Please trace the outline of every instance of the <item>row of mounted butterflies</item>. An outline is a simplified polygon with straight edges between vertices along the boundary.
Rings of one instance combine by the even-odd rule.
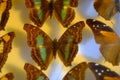
[[[1,69],[2,69],[4,65],[7,60],[8,54],[11,50],[12,48],[12,42],[15,36],[15,33],[14,32],[10,32],[6,34],[1,37],[0,38],[0,72],[2,72]],[[1,30],[5,30],[4,27],[5,27],[9,17],[9,10],[11,9],[12,5],[12,1],[10,0],[0,0],[0,32]],[[0,78],[0,80],[13,80],[14,76],[12,72],[10,72]]]
[[[68,28],[61,37],[58,41],[56,39],[52,41],[50,37],[43,31],[38,27],[41,27],[49,16],[52,17],[53,12],[57,19],[64,27],[68,27],[69,25],[73,20],[75,16],[75,12],[73,8],[71,7],[77,7],[78,5],[78,0],[58,0],[54,1],[52,0],[49,2],[46,0],[25,0],[25,5],[29,8],[30,12],[30,18],[37,26],[37,27],[30,24],[26,24],[24,25],[24,29],[27,33],[28,45],[32,48],[31,55],[33,59],[41,68],[41,70],[46,70],[52,60],[56,55],[56,51],[58,51],[58,54],[61,60],[65,66],[71,66],[71,64],[78,51],[78,44],[82,39],[82,30],[84,26],[85,28],[85,23],[82,21],[76,23]],[[119,55],[120,48],[119,37],[113,30],[113,29],[103,23],[102,22],[91,19],[87,19],[86,22],[93,32],[95,37],[96,43],[101,44],[100,49],[101,52],[106,61],[110,62],[114,65],[118,65],[120,61],[120,53]],[[102,0],[95,0],[94,5],[94,7],[99,14],[107,20],[109,20],[115,13],[120,12],[120,9],[119,0],[106,0],[108,1]],[[0,42],[0,43],[3,48],[1,48],[0,61],[0,71],[7,59],[8,53],[10,52],[11,48],[12,41],[14,37],[14,32],[11,32],[1,37]],[[11,0],[0,0],[1,13],[0,14],[0,30],[3,30],[6,24],[9,17],[9,10],[11,9],[12,3],[11,5]],[[120,78],[115,76],[110,77],[106,75],[99,79],[100,80],[119,80]],[[33,70],[40,72],[39,74],[43,74],[40,70],[33,68],[29,70],[29,66],[27,66],[31,64],[25,64],[25,68],[27,72],[28,73],[32,73],[30,70],[35,71]],[[42,79],[44,80],[45,75],[39,75],[38,79]],[[67,77],[70,77],[66,80],[70,80],[68,79],[71,78],[78,80],[78,78],[70,76]],[[72,74],[74,75],[76,74],[74,68],[70,75]],[[31,78],[27,80],[29,80],[32,78],[34,79],[34,75],[35,74],[31,75],[28,74]],[[100,76],[102,75],[99,75],[96,77]],[[113,71],[112,76],[114,73]],[[97,73],[100,74],[101,74],[102,73]],[[83,64],[85,63],[80,63]]]
[[[36,25],[40,27],[45,23],[46,19],[50,16],[50,18],[51,18],[53,14],[53,12],[59,22],[65,27],[69,27],[68,26],[73,20],[75,16],[75,12],[73,8],[78,7],[78,4],[79,0],[54,0],[56,1],[52,0],[49,1],[45,0],[25,0],[26,7],[30,10],[29,11],[30,15],[29,13],[30,18]],[[98,14],[107,20],[111,20],[109,19],[116,14],[118,12],[120,12],[120,1],[118,0],[94,0],[94,6],[95,10],[99,13]],[[0,0],[0,30],[4,30],[4,28],[8,20],[9,16],[9,11],[11,8],[12,4],[12,0]]]

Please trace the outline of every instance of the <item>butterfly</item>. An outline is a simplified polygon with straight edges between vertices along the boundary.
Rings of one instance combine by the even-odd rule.
[[[111,20],[109,19],[116,14],[118,12],[120,12],[120,1],[118,0],[95,0],[94,5],[95,10],[99,13],[98,14],[107,20]]]
[[[120,61],[120,40],[119,36],[115,33],[113,29],[108,26],[104,23],[101,22],[97,20],[91,19],[87,19],[86,22],[92,31],[94,35],[95,40],[99,45],[100,43],[100,51],[105,59],[105,60],[110,62],[114,65],[118,65]]]
[[[27,63],[25,63],[24,68],[27,74],[27,80],[49,80],[47,76],[40,70],[31,64]]]
[[[89,69],[93,72],[94,75],[95,73],[96,80],[120,80],[120,75],[119,75],[115,72],[111,70],[109,69],[111,68],[107,68],[107,67],[100,64],[95,63],[93,62],[89,62],[88,65]]]
[[[30,18],[37,26],[41,27],[49,16],[52,17],[53,12],[59,22],[65,27],[67,27],[73,20],[75,16],[75,12],[73,8],[71,7],[77,7],[78,5],[78,0],[54,0],[56,1],[52,0],[49,1],[45,0],[25,0],[25,5],[26,3],[27,8],[29,8],[29,12],[30,12],[29,14]]]
[[[43,31],[37,27],[30,24],[25,24],[24,27],[25,32],[26,30],[27,36],[27,42],[30,47],[32,47],[31,55],[33,59],[41,68],[41,69],[46,70],[51,61],[56,54],[56,51],[58,51],[58,55],[63,63],[64,63],[65,66],[70,66],[71,64],[71,63],[76,55],[78,50],[78,44],[82,39],[82,30],[85,25],[83,21],[80,21],[76,23],[66,30],[58,41],[56,39],[52,41],[52,39]]]
[[[85,62],[81,62],[83,63],[80,63],[74,67],[66,74],[62,80],[84,80],[85,72],[85,71],[87,68],[87,63]],[[27,74],[27,80],[49,80],[49,79],[42,71],[38,69],[34,66],[32,64],[26,63],[24,66],[24,68]]]
[[[9,10],[11,9],[12,5],[12,1],[10,0],[0,0],[0,30],[4,30],[4,28],[6,24],[9,17]]]
[[[9,51],[10,52],[11,51],[13,38],[15,37],[15,33],[14,32],[10,32],[6,34],[1,37],[0,38],[0,72],[1,70],[1,69],[5,63],[7,59]]]
[[[7,74],[1,77],[0,80],[13,80],[14,76],[13,73],[7,73]]]

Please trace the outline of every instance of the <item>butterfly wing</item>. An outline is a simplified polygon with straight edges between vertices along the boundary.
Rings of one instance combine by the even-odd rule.
[[[106,60],[110,62],[114,65],[118,65],[118,64],[120,61],[120,39],[118,35],[114,32],[112,28],[111,28],[105,24],[99,21],[91,19],[87,19],[87,21],[86,22],[91,29],[94,35],[95,39],[95,41],[101,45],[100,48],[100,50],[105,59]]]
[[[0,30],[4,30],[4,28],[6,24],[9,17],[9,11],[11,8],[12,4],[11,0],[0,0]]]
[[[110,20],[111,17],[115,15],[115,12],[116,14],[118,10],[117,10],[115,2],[117,0],[95,0],[94,5],[95,10],[99,13],[98,14],[107,20]]]
[[[65,31],[61,37],[58,42],[59,46],[58,54],[60,58],[64,64],[66,66],[70,66],[71,64],[71,63],[76,55],[78,50],[78,44],[82,39],[82,30],[84,26],[85,28],[85,25],[83,21],[79,21],[81,22],[78,22],[70,27]]]
[[[0,80],[13,80],[14,76],[13,73],[7,73],[7,74],[1,77]]]
[[[34,26],[30,24],[25,24],[24,27],[24,29],[27,33],[27,41],[29,46],[32,47],[31,55],[33,59],[41,68],[42,69],[46,70],[49,64],[53,58],[53,52],[52,47],[53,49],[52,42],[52,41],[48,35],[40,29],[39,28],[39,27]]]
[[[47,0],[25,0],[26,2],[25,3],[28,8],[29,8],[30,14],[29,13],[30,18],[37,26],[41,27],[46,20],[50,14],[49,3]]]
[[[88,66],[94,74],[96,76],[96,80],[120,80],[120,77],[116,72],[112,71],[108,68],[104,66],[93,62],[89,62],[88,65]]]
[[[27,80],[50,80],[48,78],[42,71],[38,69],[34,66],[28,63],[27,62],[24,66],[24,68],[27,74]]]
[[[1,37],[0,38],[0,72],[1,70],[1,69],[5,63],[7,59],[8,55],[8,54],[11,50],[12,46],[12,42],[15,35],[14,32],[9,32],[11,33],[8,33],[4,35]]]
[[[63,79],[64,80],[85,80],[85,71],[87,68],[87,63],[85,62],[81,62],[83,63],[80,63],[76,66],[74,67],[67,73]]]
[[[55,15],[58,20],[64,27],[68,27],[68,26],[73,20],[75,16],[75,12],[73,8],[71,7],[77,7],[78,5],[78,0],[56,0],[54,4],[54,11]]]
[[[117,10],[120,12],[120,1],[119,0],[115,0],[115,5]]]

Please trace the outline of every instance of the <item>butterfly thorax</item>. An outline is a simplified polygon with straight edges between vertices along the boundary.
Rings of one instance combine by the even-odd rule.
[[[59,46],[58,41],[57,43],[57,39],[54,39],[53,42],[53,51],[54,57],[56,57],[56,53]]]
[[[49,4],[50,16],[51,19],[52,17],[52,16],[54,8],[54,2],[55,1],[51,0]]]

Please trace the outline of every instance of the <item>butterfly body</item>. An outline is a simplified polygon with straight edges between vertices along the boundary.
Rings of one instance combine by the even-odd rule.
[[[6,34],[1,37],[0,38],[0,72],[1,70],[1,69],[5,63],[7,59],[8,55],[8,54],[11,50],[12,46],[12,41],[15,36],[14,32],[9,32],[11,33]]]
[[[11,9],[12,5],[12,4],[11,0],[0,0],[0,30],[4,30],[4,28],[6,24],[9,17],[9,10]]]
[[[55,0],[50,0],[50,2],[46,0],[26,0],[26,4],[25,2],[26,6],[30,9],[30,18],[37,26],[41,27],[49,16],[52,17],[53,12],[54,13],[59,22],[65,27],[67,27],[74,18],[75,17],[75,13],[73,9],[70,7],[77,7],[78,3],[78,0],[57,0],[53,1]]]
[[[114,32],[112,28],[111,28],[105,24],[99,21],[91,19],[87,19],[86,22],[93,32],[95,40],[99,45],[100,43],[100,51],[105,59],[105,60],[110,62],[114,65],[119,65],[120,59],[120,39],[118,35]]]
[[[78,49],[78,44],[81,40],[82,38],[82,34],[81,32],[84,26],[85,26],[83,21],[81,21],[73,25],[65,31],[61,37],[58,41],[56,40],[52,41],[52,40],[47,34],[37,27],[34,26],[30,24],[26,24],[24,25],[24,29],[27,33],[27,36],[28,44],[31,48],[32,46],[32,53],[31,55],[32,57],[42,69],[47,69],[48,66],[51,61],[52,61],[53,57],[55,57],[56,53],[57,50],[58,52],[58,54],[60,58],[64,64],[66,66],[70,66],[72,61],[73,61],[74,58],[77,53]]]

